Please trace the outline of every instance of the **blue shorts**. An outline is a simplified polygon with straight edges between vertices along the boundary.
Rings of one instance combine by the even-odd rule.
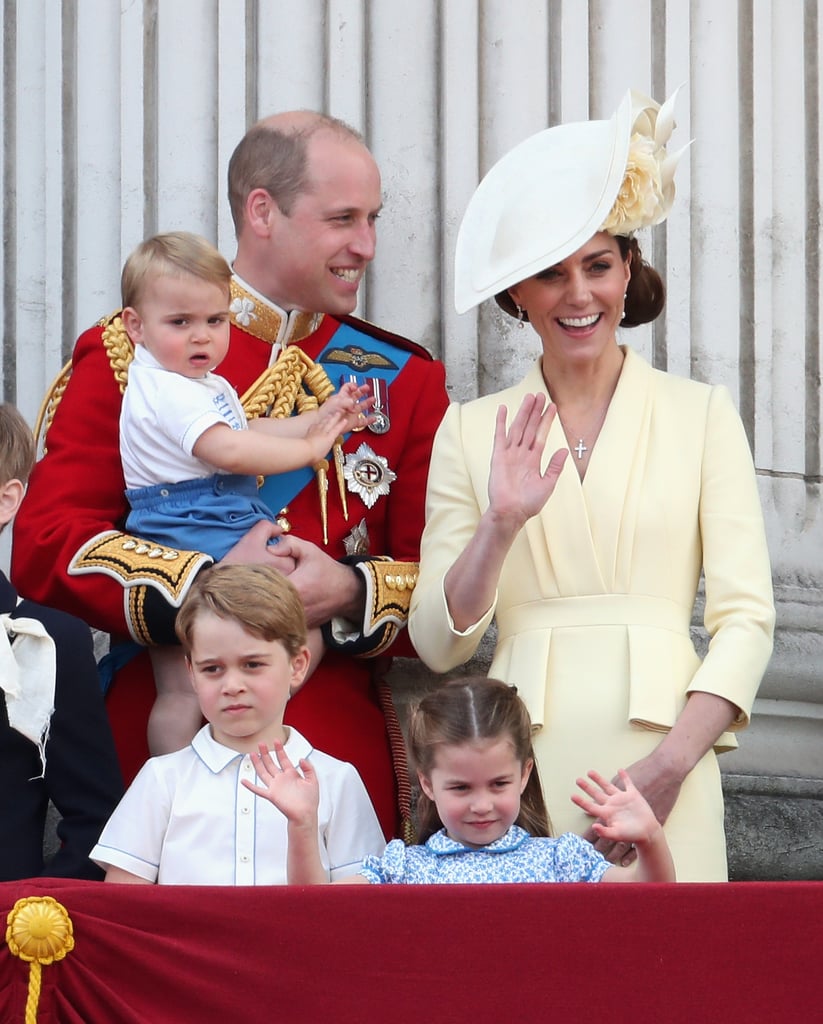
[[[219,561],[249,529],[261,520],[274,521],[275,517],[269,507],[259,499],[256,477],[243,475],[217,474],[210,477],[127,490],[125,494],[131,508],[126,523],[126,531],[171,548],[204,552]]]

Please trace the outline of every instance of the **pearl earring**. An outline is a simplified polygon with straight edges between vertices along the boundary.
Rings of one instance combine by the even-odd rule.
[[[522,329],[524,326],[524,315],[525,311],[523,307],[516,303],[516,305],[518,316],[517,315],[518,328]]]

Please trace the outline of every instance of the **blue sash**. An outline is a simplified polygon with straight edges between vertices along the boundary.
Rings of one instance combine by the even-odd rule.
[[[335,388],[339,387],[341,376],[357,373],[358,378],[377,377],[385,381],[389,388],[411,357],[411,353],[357,329],[348,324],[341,324],[315,362],[324,369]],[[314,479],[314,472],[309,466],[284,473],[267,477],[258,495],[275,513],[284,507]],[[333,357],[347,346],[356,346],[366,352],[380,355],[390,366],[370,366],[365,370],[353,367]]]

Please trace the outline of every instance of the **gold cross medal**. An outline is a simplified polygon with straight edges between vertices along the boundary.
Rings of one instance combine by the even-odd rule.
[[[371,509],[379,498],[389,494],[390,485],[396,478],[396,474],[390,469],[386,458],[375,453],[368,444],[362,443],[355,452],[346,456],[343,472],[349,491],[359,496],[367,508]]]

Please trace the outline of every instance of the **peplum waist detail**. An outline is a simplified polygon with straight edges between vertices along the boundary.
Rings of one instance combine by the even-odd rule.
[[[701,663],[690,636],[691,610],[665,598],[640,595],[596,595],[541,600],[497,609],[498,641],[489,674],[515,684],[536,729],[545,726],[546,696],[559,666],[552,648],[566,630],[601,628],[619,630],[625,634],[625,663],[595,669],[614,673],[616,685],[627,686],[627,724],[654,731],[666,732],[673,725],[685,703],[690,684]],[[727,732],[716,742],[717,751],[737,746],[734,737]],[[585,687],[586,673],[592,671],[592,664],[579,665],[579,686]],[[593,653],[597,651],[597,635],[591,635]],[[563,664],[563,675],[568,681],[570,665]]]
[[[496,614],[500,641],[513,635],[532,630],[601,626],[624,626],[635,625],[688,634],[692,611],[665,598],[637,595],[606,594],[548,599],[497,609]]]

